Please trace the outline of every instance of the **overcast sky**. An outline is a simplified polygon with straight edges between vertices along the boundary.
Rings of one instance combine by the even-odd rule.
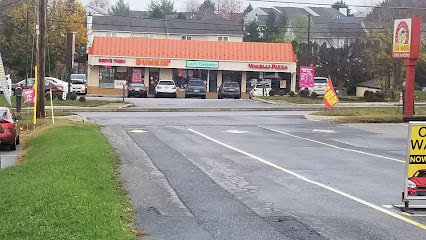
[[[266,6],[308,6],[310,5],[298,4],[273,3],[242,0],[242,4],[244,8],[251,2],[253,7]],[[131,10],[146,10],[148,4],[151,0],[124,0],[130,3]],[[382,0],[347,0],[343,2],[345,2],[349,5],[375,5]],[[283,2],[287,1],[289,2],[312,3],[328,3],[332,4],[338,0],[280,0]],[[174,2],[176,7],[178,11],[184,11],[184,7],[186,0],[175,0]],[[352,7],[353,12],[364,12],[369,9],[364,8]],[[80,0],[85,4],[91,0]],[[113,4],[116,0],[110,0]],[[273,1],[281,1],[279,0],[270,0]],[[204,0],[199,0],[197,1],[201,2]]]

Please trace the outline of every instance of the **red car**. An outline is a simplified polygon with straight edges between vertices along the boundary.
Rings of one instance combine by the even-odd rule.
[[[46,93],[50,91],[51,88],[53,93],[53,94],[57,96],[62,96],[63,89],[62,86],[57,85],[47,79],[45,79],[45,91]],[[34,78],[28,78],[27,87],[25,83],[26,80],[23,80],[15,84],[13,84],[11,85],[12,91],[12,95],[15,95],[15,90],[18,86],[19,87],[23,89],[28,89],[33,88],[35,80]]]
[[[426,169],[421,169],[423,170],[418,170],[413,176],[408,179],[408,196],[426,196]]]
[[[9,146],[11,151],[12,150],[16,150],[16,145],[20,145],[20,129],[17,120],[19,120],[21,116],[15,117],[14,113],[8,108],[6,107],[0,107],[0,142],[2,145],[5,144]]]

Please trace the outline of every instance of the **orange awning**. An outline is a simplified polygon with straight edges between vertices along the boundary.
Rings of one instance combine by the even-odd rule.
[[[89,55],[112,56],[128,57],[153,58],[188,59],[189,60],[212,60],[235,61],[258,62],[272,62],[277,63],[292,62],[296,62],[297,56],[294,54],[292,44],[288,43],[271,43],[249,42],[232,42],[210,41],[184,40],[160,39],[134,38],[108,37],[95,37],[92,46],[89,50]]]

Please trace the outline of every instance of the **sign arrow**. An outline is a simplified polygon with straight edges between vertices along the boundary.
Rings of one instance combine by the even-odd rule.
[[[223,132],[237,134],[247,133],[249,131],[245,131],[233,130],[228,130],[224,131],[221,132]]]
[[[316,129],[312,130],[314,132],[331,133],[337,133],[335,131],[331,130]]]

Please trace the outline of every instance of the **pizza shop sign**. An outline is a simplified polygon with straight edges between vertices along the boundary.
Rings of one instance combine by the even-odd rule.
[[[272,69],[287,70],[288,68],[288,66],[286,65],[270,64],[248,64],[249,68],[266,69]]]

